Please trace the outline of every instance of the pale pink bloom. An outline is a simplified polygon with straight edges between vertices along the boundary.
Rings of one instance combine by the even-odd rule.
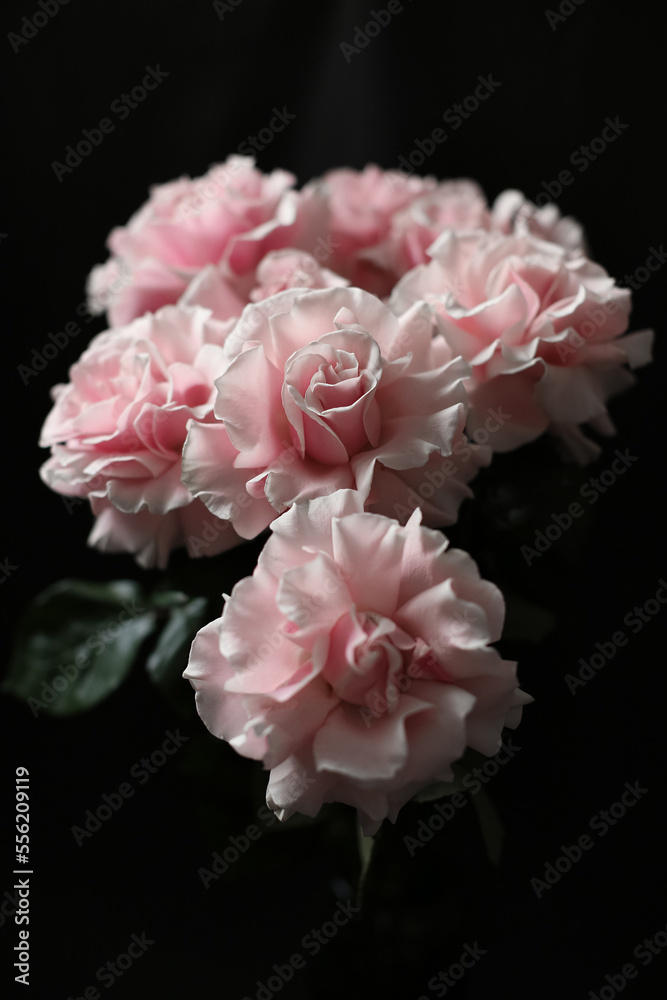
[[[189,419],[213,420],[214,380],[228,364],[222,347],[230,325],[215,321],[206,309],[170,306],[122,327],[98,334],[70,370],[70,383],[55,386],[52,392],[55,403],[43,426],[40,445],[51,448],[52,455],[39,472],[50,488],[71,497],[88,497],[98,520],[88,541],[104,551],[132,551],[143,566],[165,565],[170,548],[187,544],[191,554],[214,554],[240,541],[231,527],[214,518],[200,503],[195,503],[181,481],[181,454]]]
[[[313,291],[293,289],[246,308],[226,341],[225,351],[231,362],[216,382],[217,394],[214,409],[217,422],[192,421],[183,454],[183,482],[217,516],[231,521],[241,537],[252,538],[292,504],[347,488],[358,489],[368,509],[406,519],[415,505],[411,493],[434,468],[427,465],[432,455],[441,462],[465,441],[463,432],[468,404],[461,380],[469,374],[468,366],[452,356],[443,339],[434,338],[434,322],[429,307],[417,306],[398,319],[376,297],[359,289],[338,287]],[[451,524],[468,489],[465,484],[488,458],[485,449],[474,449],[465,465],[419,490],[426,520],[433,525]]]
[[[240,539],[229,522],[218,519],[200,502],[196,500],[163,513],[153,513],[146,507],[135,513],[123,513],[107,499],[91,493],[89,497],[95,521],[88,540],[88,544],[105,553],[131,553],[143,568],[166,568],[171,550],[186,547],[189,557],[214,556],[240,543]]]
[[[421,195],[435,187],[435,178],[410,176],[398,171],[384,170],[370,163],[361,171],[345,168],[331,170],[324,175],[323,180],[329,201],[332,253],[328,266],[351,280],[352,284],[379,295],[388,295],[396,277],[387,269],[384,259],[376,262],[367,251],[383,242],[388,235],[394,216]]]
[[[308,253],[290,248],[266,254],[257,268],[255,279],[258,285],[250,292],[250,301],[258,302],[280,292],[294,288],[310,288],[315,289],[345,286],[349,284],[348,280],[320,265],[315,257]]]
[[[550,203],[540,208],[530,202],[520,191],[508,190],[501,193],[491,209],[479,184],[464,178],[438,182],[431,177],[408,176],[396,171],[385,171],[370,164],[361,172],[348,169],[330,171],[324,178],[330,201],[330,226],[335,248],[330,266],[351,279],[353,284],[382,296],[388,295],[396,281],[411,268],[428,261],[427,249],[447,229],[463,230],[482,229],[506,233],[529,234],[558,243],[572,250],[584,250],[583,231],[575,219],[562,217],[556,205]]]
[[[529,201],[521,191],[510,189],[501,193],[496,199],[491,210],[488,228],[506,234],[529,235],[558,244],[570,251],[581,254],[588,253],[583,228],[577,220],[570,216],[563,217],[557,206],[550,202],[540,207]]]
[[[300,192],[292,190],[295,180],[292,174],[279,169],[266,176],[255,168],[252,157],[230,156],[225,163],[213,166],[205,176],[193,180],[187,177],[151,187],[149,200],[134,214],[126,225],[112,230],[107,242],[112,258],[92,271],[88,284],[91,309],[97,313],[106,309],[112,326],[123,325],[146,312],[177,301],[200,270],[210,264],[220,264],[232,281],[253,271],[266,252],[285,246],[310,247],[326,228],[326,203],[317,185],[312,185]]]
[[[472,401],[468,429],[474,435],[486,412],[498,408],[511,416],[489,441],[495,451],[508,451],[539,436],[548,428],[561,436],[579,462],[595,456],[600,450],[582,434],[579,425],[587,423],[603,434],[615,432],[605,405],[609,397],[635,383],[626,366],[637,367],[650,361],[651,331],[643,331],[625,336],[630,308],[630,290],[618,287],[602,267],[581,254],[527,234],[506,236],[482,231],[458,232],[449,229],[429,249],[430,262],[407,273],[396,286],[389,304],[399,316],[420,302],[430,304],[452,354],[462,356],[472,367],[472,377],[465,383]]]
[[[571,217],[562,218],[558,207],[551,203],[539,208],[526,199],[520,191],[508,190],[501,193],[490,209],[482,189],[472,180],[459,179],[440,182],[394,214],[386,239],[377,246],[366,250],[362,256],[391,275],[394,282],[412,268],[429,262],[428,249],[447,228],[462,231],[478,229],[521,235],[529,234],[560,244],[570,250],[584,250],[583,228]]]
[[[200,271],[191,282],[179,301],[184,306],[202,306],[211,310],[214,318],[222,320],[240,317],[245,306],[251,302],[259,302],[279,292],[295,288],[324,288],[344,286],[350,283],[346,279],[321,266],[315,256],[291,247],[266,254],[248,280],[244,282],[247,291],[241,291],[239,282],[230,278],[223,267],[210,265]]]
[[[395,822],[398,811],[412,796],[433,782],[453,779],[451,765],[470,747],[488,756],[500,749],[503,726],[517,727],[523,705],[532,699],[518,688],[515,662],[504,661],[490,644],[501,637],[505,602],[496,586],[481,579],[476,565],[466,553],[452,548],[441,533],[421,527],[417,510],[404,528],[392,519],[364,512],[360,494],[347,490],[295,507],[275,521],[253,576],[238,582],[219,617],[196,636],[185,675],[195,688],[197,709],[208,729],[244,756],[263,761],[270,774],[266,801],[282,820],[297,811],[314,817],[325,802],[342,802],[357,808],[366,834],[374,834],[385,817]]]
[[[395,281],[412,268],[428,261],[427,250],[440,234],[447,228],[464,229],[489,228],[491,218],[486,199],[482,190],[475,182],[466,179],[442,181],[415,199],[407,206],[394,214],[386,239],[375,248],[367,251],[366,256],[376,264],[390,272]]]

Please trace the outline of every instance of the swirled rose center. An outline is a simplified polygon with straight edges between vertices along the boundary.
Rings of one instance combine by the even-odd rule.
[[[342,616],[331,631],[328,657],[322,674],[340,698],[353,704],[364,705],[375,692],[384,695],[389,687],[395,686],[399,678],[404,675],[413,658],[415,640],[391,620],[373,612],[359,613],[354,608]]]
[[[350,457],[369,445],[376,445],[379,439],[381,416],[375,396],[382,370],[379,348],[368,334],[346,333],[346,335],[332,334],[296,352],[285,368],[285,386],[289,397],[288,416],[294,427],[301,424],[305,451],[310,458],[329,464],[346,463]]]

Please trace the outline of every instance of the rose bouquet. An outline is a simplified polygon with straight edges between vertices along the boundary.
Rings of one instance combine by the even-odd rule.
[[[95,520],[88,543],[102,551],[131,553],[143,567],[168,571],[172,550],[185,547],[190,558],[209,556],[214,593],[232,583],[220,615],[211,621],[202,597],[160,585],[126,627],[102,641],[105,672],[94,684],[97,655],[83,686],[53,673],[53,644],[63,640],[55,625],[43,652],[30,645],[28,620],[7,684],[34,708],[64,713],[88,707],[119,684],[147,636],[162,628],[148,661],[149,673],[161,683],[184,675],[195,689],[197,710],[211,733],[270,771],[266,802],[279,818],[317,815],[325,802],[356,808],[365,833],[373,834],[417,794],[443,794],[466,752],[492,756],[500,749],[504,727],[516,727],[529,697],[519,687],[516,662],[499,654],[507,603],[498,585],[483,579],[476,561],[438,530],[458,531],[460,510],[475,510],[474,487],[505,453],[529,446],[546,433],[566,458],[583,465],[601,454],[597,436],[615,432],[606,403],[634,382],[632,370],[650,361],[651,331],[628,333],[631,294],[589,258],[581,226],[551,204],[538,208],[517,191],[504,191],[491,206],[472,180],[439,181],[368,166],[362,171],[335,169],[297,190],[294,176],[279,169],[265,176],[248,157],[233,156],[197,180],[184,178],[152,188],[147,202],[107,239],[110,256],[89,277],[90,310],[108,315],[109,329],[94,337],[70,372],[70,383],[56,386],[40,442],[52,452],[40,471],[44,482],[72,503],[88,502]],[[95,610],[109,621],[137,590],[127,583],[76,592],[87,623]],[[259,537],[253,574],[229,580],[234,550]],[[93,661],[87,626],[83,624],[69,646],[78,668]],[[42,597],[42,606],[62,606],[67,590],[58,586]],[[482,535],[461,533],[476,560]]]

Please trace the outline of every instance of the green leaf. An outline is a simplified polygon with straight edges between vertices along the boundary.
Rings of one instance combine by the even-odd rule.
[[[363,899],[365,881],[371,863],[375,841],[372,836],[366,836],[363,832],[360,822],[357,820],[357,837],[360,860],[360,868],[357,886],[357,904],[361,906]]]
[[[147,669],[152,681],[161,686],[168,685],[180,678],[187,664],[189,648],[194,637],[205,618],[207,607],[207,600],[203,597],[189,598],[180,592],[163,592],[153,596],[152,602],[163,608],[169,606],[166,601],[171,597],[171,609],[167,620],[159,636],[154,649],[147,661]]]
[[[156,614],[148,607],[140,587],[133,581],[123,580],[102,584],[66,579],[46,589],[31,604],[20,621],[8,672],[2,690],[27,700],[35,717],[42,710],[54,715],[70,715],[93,707],[118,688],[127,675],[145,638],[155,629]]]
[[[188,595],[181,590],[162,590],[158,589],[151,594],[149,600],[152,607],[162,610],[168,610],[186,604],[189,600]]]

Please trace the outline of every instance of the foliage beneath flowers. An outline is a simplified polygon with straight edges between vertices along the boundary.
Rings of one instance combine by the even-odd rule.
[[[13,655],[3,686],[3,690],[27,701],[36,716],[41,709],[56,716],[66,716],[91,709],[113,693],[123,682],[142,652],[146,640],[158,632],[156,645],[147,662],[149,677],[167,693],[183,670],[192,637],[204,619],[207,602],[203,597],[191,599],[181,592],[160,591],[148,596],[139,584],[130,580],[120,580],[105,584],[65,579],[46,589],[29,606],[18,627]]]
[[[187,600],[183,594],[163,591],[156,594],[153,601],[155,607],[168,610],[168,618],[146,663],[148,672],[153,681],[160,686],[169,687],[174,678],[180,675],[180,668],[187,655],[193,636],[204,619],[208,601],[202,597],[197,597]]]

